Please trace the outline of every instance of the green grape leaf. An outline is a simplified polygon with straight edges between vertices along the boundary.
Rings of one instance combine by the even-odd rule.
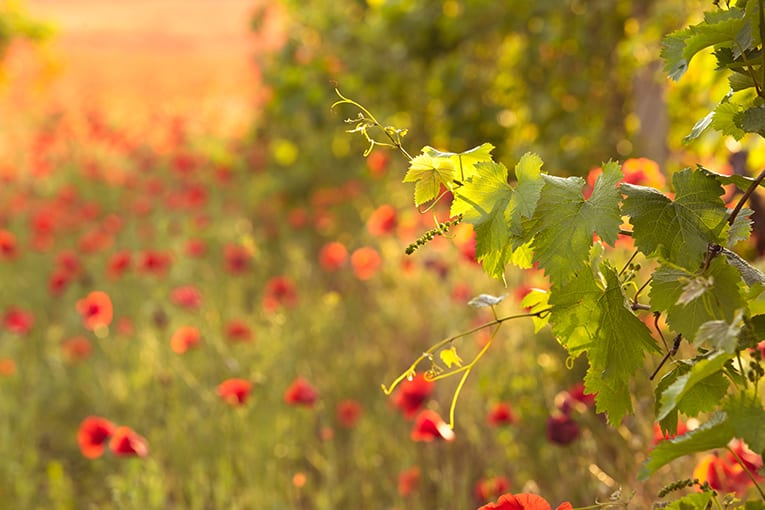
[[[755,213],[750,208],[743,207],[739,212],[729,230],[727,247],[731,248],[739,242],[748,240],[750,238],[752,227],[752,215]]]
[[[734,117],[734,121],[744,132],[761,134],[765,133],[765,109],[761,106],[754,106],[744,110]]]
[[[654,391],[654,413],[658,417],[661,404],[661,395],[684,373],[690,370],[690,365],[684,361],[678,361],[673,368],[662,376]],[[662,419],[658,419],[662,432],[674,435],[677,433],[678,423],[678,411],[675,407]]]
[[[500,163],[486,162],[477,163],[475,167],[477,173],[469,178],[464,184],[456,190],[450,213],[453,216],[462,215],[463,221],[475,225],[476,237],[476,257],[482,264],[485,271],[492,277],[501,278],[508,262],[513,261],[522,267],[530,265],[528,244],[529,240],[523,237],[522,220],[532,215],[544,184],[540,171],[542,164],[541,158],[533,154],[525,154],[516,167],[517,185],[514,190],[508,183],[508,169]],[[514,249],[524,250],[515,257]]]
[[[696,122],[691,130],[691,132],[683,138],[683,143],[687,144],[696,139],[710,126],[713,120],[715,113],[713,109],[703,117],[703,118]]]
[[[680,375],[676,379],[661,395],[661,405],[657,416],[657,420],[663,420],[673,411],[681,406],[681,401],[698,385],[709,378],[719,373],[727,361],[733,358],[733,354],[722,352],[715,352],[709,357],[696,361],[688,371]],[[693,397],[685,402],[685,408],[680,410],[687,414],[694,416],[698,413],[697,409],[708,409],[719,403],[719,396],[711,395],[705,396],[697,391],[689,396]],[[715,388],[719,385],[719,381],[709,381],[705,386]],[[706,398],[712,399],[709,403]]]
[[[735,48],[742,47],[747,48],[752,44],[751,25],[744,17],[744,10],[736,8],[730,8],[729,10],[706,13],[704,22],[672,33],[665,37],[662,43],[661,57],[665,62],[665,69],[671,78],[676,81],[687,71],[690,60],[699,52],[710,47],[730,47]],[[733,58],[737,56],[736,49],[734,49]]]
[[[686,169],[673,175],[673,185],[676,192],[674,201],[652,188],[623,183],[620,188],[627,197],[622,208],[624,213],[630,216],[635,244],[647,256],[658,255],[680,266],[691,269],[697,269],[704,259],[708,244],[724,244],[728,230],[728,212],[719,196],[724,192],[720,185],[714,178],[701,172]]]
[[[597,394],[596,405],[599,412],[606,412],[610,424],[618,424],[632,409],[628,384],[631,376],[641,367],[645,351],[660,352],[646,325],[636,317],[629,307],[616,271],[610,265],[604,264],[600,267],[606,284],[605,290],[600,286],[589,269],[585,267],[571,280],[560,288],[554,288],[549,299],[552,306],[551,319],[554,333],[574,358],[586,350],[590,364],[585,379],[585,387],[588,393]]]
[[[715,129],[726,135],[733,136],[736,140],[740,140],[745,135],[745,131],[740,127],[736,121],[737,116],[740,114],[740,107],[733,103],[725,102],[717,105],[714,110],[714,114],[711,125]]]
[[[603,289],[588,266],[582,266],[564,286],[554,285],[549,294],[549,302],[552,307],[550,317],[553,333],[558,339],[562,346],[566,348],[572,358],[576,358],[593,346],[594,340],[599,329],[598,325],[603,312],[597,300],[603,295]]]
[[[535,252],[534,259],[545,271],[552,283],[564,282],[587,260],[593,241],[593,234],[597,233],[605,242],[613,245],[617,239],[621,220],[619,205],[620,194],[616,184],[623,176],[618,163],[610,162],[603,166],[603,173],[598,177],[589,200],[585,200],[582,191],[584,180],[579,177],[570,177],[566,178],[544,175],[545,183],[530,227],[535,236],[533,246]]]
[[[548,300],[549,296],[549,292],[541,289],[532,288],[523,298],[521,302],[521,306],[528,309],[529,313],[538,313],[549,308]],[[548,324],[549,318],[549,312],[540,316],[533,316],[532,320],[534,327],[534,332],[538,333],[542,328]]]
[[[727,175],[718,173],[699,165],[698,170],[709,176],[713,177],[722,185],[734,184],[740,191],[746,191],[755,180],[754,178],[737,174]],[[765,187],[765,182],[761,182],[759,185]]]
[[[706,322],[716,320],[721,316],[728,322],[732,322],[738,309],[745,308],[744,287],[740,274],[735,268],[728,264],[726,258],[718,256],[712,259],[706,272],[702,275],[690,272],[685,269],[669,264],[662,265],[654,273],[651,280],[651,289],[649,294],[652,311],[666,311],[667,322],[674,331],[682,334],[688,341],[693,341],[700,327]],[[699,297],[684,304],[679,303],[688,282],[700,276],[712,282]]]
[[[760,454],[765,450],[765,410],[759,397],[751,392],[745,392],[737,395],[732,396],[724,403],[723,407],[730,417],[731,422],[734,429],[734,436],[743,439],[753,451]]]
[[[731,90],[735,92],[746,89],[753,88],[755,84],[751,76],[748,72],[733,72],[728,78],[729,83]]]
[[[714,493],[710,492],[704,492],[689,494],[671,502],[664,508],[667,510],[704,510],[708,508],[708,506],[712,499]]]
[[[451,162],[455,171],[455,178],[463,182],[477,173],[477,165],[481,163],[494,162],[490,152],[495,148],[491,143],[485,143],[481,145],[460,153],[446,152],[439,151],[431,147],[427,146],[422,149],[424,153],[435,159],[443,159]]]
[[[677,458],[716,448],[724,447],[734,436],[735,430],[726,412],[715,412],[709,420],[696,429],[675,438],[662,441],[652,450],[649,457],[644,463],[639,472],[638,479],[645,480],[656,470]]]
[[[544,185],[544,181],[541,176],[541,169],[543,162],[539,156],[533,153],[525,153],[520,159],[515,168],[515,173],[517,181],[515,192],[511,200],[512,207],[510,211],[510,228],[515,236],[522,236],[522,219],[527,219],[532,217],[535,211]]]
[[[455,168],[453,162],[448,158],[435,158],[425,151],[430,147],[425,147],[422,154],[415,157],[411,160],[409,168],[402,182],[414,182],[415,186],[414,197],[415,205],[419,206],[436,198],[439,194],[442,186],[449,190],[453,189],[453,184],[455,177]]]
[[[744,326],[743,317],[743,308],[736,311],[733,320],[729,323],[722,320],[714,320],[703,323],[699,328],[695,336],[694,345],[698,347],[699,345],[704,344],[720,350],[730,354],[734,353],[737,347],[739,334]]]

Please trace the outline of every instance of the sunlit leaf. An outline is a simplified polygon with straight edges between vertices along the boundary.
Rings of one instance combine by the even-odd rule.
[[[657,255],[683,267],[694,270],[699,267],[704,258],[709,244],[725,244],[728,228],[728,212],[720,197],[723,191],[719,183],[712,177],[702,172],[687,169],[673,174],[673,186],[676,192],[674,200],[654,189],[625,183],[620,186],[626,197],[622,211],[630,217],[630,222],[633,226],[633,236],[636,246],[648,256]]]
[[[693,365],[689,371],[681,375],[665,390],[661,396],[661,405],[657,417],[658,420],[662,420],[672,411],[677,408],[680,402],[695,386],[714,374],[719,372],[728,360],[732,359],[733,355],[725,352],[717,352],[707,358],[698,361]]]
[[[442,350],[439,354],[439,356],[444,364],[449,368],[451,368],[454,366],[461,367],[463,362],[457,353],[456,347],[452,346],[451,348]]]
[[[548,300],[549,296],[549,292],[541,289],[532,288],[521,301],[521,306],[528,309],[530,313],[537,313],[549,308]],[[544,314],[543,317],[533,316],[532,319],[535,333],[539,332],[542,328],[548,324],[549,320],[549,314]]]
[[[623,176],[618,164],[611,162],[603,165],[603,173],[598,177],[590,198],[586,200],[581,192],[585,181],[579,177],[564,178],[544,175],[545,184],[530,227],[535,234],[533,246],[535,253],[534,259],[549,277],[552,283],[563,282],[568,279],[588,261],[589,251],[593,243],[593,236],[596,232],[605,242],[613,245],[616,241],[622,220],[619,205],[620,193],[615,185]]]
[[[677,458],[717,448],[722,448],[733,438],[735,430],[726,412],[717,412],[711,416],[709,420],[696,429],[675,438],[662,441],[652,450],[648,459],[641,468],[638,475],[639,480],[644,480],[659,468]]]
[[[449,158],[435,158],[424,151],[429,147],[426,147],[421,154],[412,159],[408,170],[402,182],[415,182],[414,202],[418,206],[424,204],[436,198],[439,194],[442,186],[451,190],[455,176],[455,171],[453,163]]]

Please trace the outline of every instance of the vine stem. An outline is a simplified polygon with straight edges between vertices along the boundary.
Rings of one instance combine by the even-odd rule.
[[[743,469],[754,485],[760,496],[763,501],[765,501],[765,493],[757,482],[755,478],[751,472],[744,463],[740,456],[729,446],[725,446],[729,453],[731,453],[738,463]]]
[[[388,129],[381,124],[371,112],[359,103],[342,95],[338,89],[334,90],[341,99],[332,104],[330,108],[333,109],[338,105],[343,104],[349,104],[359,109],[366,118],[374,124],[374,126],[382,130],[393,146],[397,148],[410,162],[414,158],[408,153],[399,140],[398,140],[391,135]],[[372,139],[367,134],[367,139],[373,144],[389,145],[377,142]]]
[[[753,181],[749,187],[739,200],[730,215],[728,219],[728,224],[731,225],[733,224],[737,216],[744,205],[752,194],[765,178],[765,169],[760,172],[757,178]]]
[[[537,317],[541,318],[547,315],[551,310],[550,308],[535,312],[511,315],[497,318],[493,320],[456,335],[447,338],[435,344],[423,353],[411,364],[409,368],[396,378],[390,386],[381,385],[383,391],[386,395],[390,395],[397,386],[405,379],[412,377],[416,374],[416,369],[419,364],[426,359],[431,359],[434,353],[450,343],[458,339],[476,332],[488,327],[499,325],[508,320],[523,318]],[[439,378],[461,372],[464,368],[449,372],[437,377]]]

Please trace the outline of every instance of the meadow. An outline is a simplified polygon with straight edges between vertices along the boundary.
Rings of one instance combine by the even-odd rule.
[[[382,147],[363,157],[364,144],[343,131],[343,112],[332,112],[328,102],[318,114],[336,124],[333,137],[286,138],[283,129],[301,130],[300,118],[269,125],[268,101],[290,102],[277,89],[261,88],[260,77],[216,56],[221,47],[202,39],[210,54],[175,62],[179,67],[153,79],[154,57],[119,46],[146,39],[117,38],[120,53],[99,57],[87,35],[65,35],[73,64],[54,97],[41,99],[25,87],[49,71],[30,71],[21,62],[34,52],[20,45],[6,62],[10,73],[3,109],[15,123],[4,131],[0,181],[0,509],[341,509],[363,505],[374,509],[474,509],[508,492],[539,493],[554,505],[567,501],[580,508],[602,500],[649,509],[662,485],[705,472],[711,461],[688,458],[668,466],[644,484],[635,480],[640,463],[663,436],[653,423],[653,401],[635,401],[636,412],[617,427],[609,427],[581,386],[586,365],[569,357],[546,328],[536,333],[530,317],[505,322],[495,331],[485,325],[497,317],[524,313],[523,299],[531,289],[549,285],[541,270],[507,271],[506,283],[487,277],[475,259],[475,237],[470,225],[461,224],[407,255],[406,248],[448,215],[447,205],[422,214],[412,204],[411,190],[401,183],[408,161]],[[447,425],[457,381],[404,377],[390,396],[383,392],[432,344],[469,330],[453,344],[464,361],[492,343],[460,391],[453,431]],[[664,186],[664,177],[656,162],[636,156],[623,158],[633,184]],[[277,33],[236,51],[271,51],[280,46],[282,33]],[[741,473],[726,473],[721,485],[742,493],[753,489]],[[114,66],[90,77],[90,90],[76,80],[121,55],[127,71]],[[504,297],[499,304],[484,308],[467,305],[479,293]],[[81,103],[91,91],[111,90],[115,95]],[[650,393],[652,364],[646,363],[641,389]],[[432,371],[461,360],[431,359]],[[152,80],[158,85],[144,97],[137,85]],[[220,65],[218,88],[198,76],[213,77]],[[185,51],[186,46],[167,44],[169,55]],[[332,84],[320,83],[328,96],[334,95]],[[616,247],[625,262],[630,248]]]

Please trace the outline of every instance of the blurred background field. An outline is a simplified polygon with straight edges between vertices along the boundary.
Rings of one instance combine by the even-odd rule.
[[[390,123],[410,130],[406,144],[412,154],[426,144],[458,152],[489,141],[509,168],[526,150],[539,152],[551,173],[585,175],[607,159],[632,160],[647,185],[696,160],[729,172],[729,153],[748,151],[750,165],[761,165],[762,150],[707,136],[689,150],[680,144],[712,90],[725,90],[719,82],[669,86],[657,63],[660,36],[697,18],[710,1],[604,2],[386,1],[280,2],[234,0],[29,0],[17,12],[11,3],[1,4],[0,21],[20,12],[53,28],[44,40],[15,39],[5,48],[0,85],[0,259],[0,508],[195,508],[416,509],[473,509],[508,491],[538,491],[555,505],[564,499],[583,507],[622,488],[637,508],[649,508],[660,486],[692,475],[694,463],[677,463],[642,485],[634,480],[640,461],[654,442],[652,401],[637,401],[638,413],[616,430],[607,427],[579,386],[585,366],[570,360],[546,330],[536,335],[529,320],[506,323],[461,392],[454,441],[423,441],[417,413],[427,408],[446,418],[456,380],[421,386],[416,379],[389,398],[380,391],[433,343],[491,320],[491,313],[465,304],[479,292],[508,296],[496,309],[503,315],[523,312],[520,300],[530,288],[547,285],[539,272],[508,270],[506,286],[483,275],[473,258],[472,234],[466,225],[407,256],[404,248],[434,226],[433,216],[415,211],[410,190],[400,182],[408,164],[399,154],[377,149],[364,159],[364,142],[345,132],[344,118],[357,112],[330,110],[336,86]],[[484,329],[456,344],[466,361],[488,340]]]

